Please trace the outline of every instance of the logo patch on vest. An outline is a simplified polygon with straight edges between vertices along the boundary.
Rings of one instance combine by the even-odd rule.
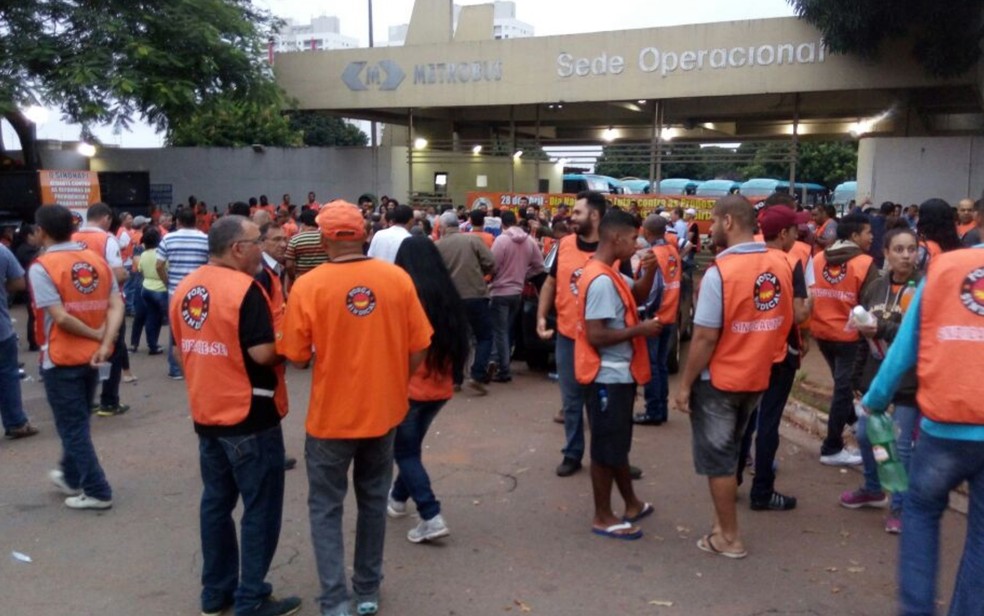
[[[574,297],[578,297],[578,289],[577,284],[579,280],[583,274],[583,268],[578,268],[572,272],[570,280],[570,289]]]
[[[181,313],[183,321],[190,327],[197,331],[201,330],[209,315],[210,296],[209,291],[203,286],[200,285],[190,289],[183,299],[181,305]]]
[[[822,274],[823,278],[831,285],[835,285],[844,280],[847,274],[847,269],[846,265],[834,265],[827,263],[823,269]]]
[[[86,262],[76,262],[71,269],[71,276],[74,287],[81,293],[88,295],[95,291],[99,285],[99,276],[96,269]]]
[[[755,306],[758,311],[767,311],[775,309],[779,304],[782,294],[782,292],[779,281],[773,273],[769,272],[765,272],[756,277],[754,288],[754,300]]]
[[[960,299],[963,305],[974,314],[978,316],[984,317],[984,268],[978,268],[968,274],[961,286]]]
[[[361,318],[367,316],[373,312],[376,306],[376,299],[374,294],[371,289],[363,286],[358,286],[350,290],[347,295],[346,306],[350,313]]]

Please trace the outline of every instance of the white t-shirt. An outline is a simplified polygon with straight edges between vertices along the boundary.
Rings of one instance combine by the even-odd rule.
[[[410,232],[404,227],[400,225],[395,225],[378,232],[374,235],[368,250],[368,256],[389,262],[394,264],[398,250],[404,239],[410,237]]]

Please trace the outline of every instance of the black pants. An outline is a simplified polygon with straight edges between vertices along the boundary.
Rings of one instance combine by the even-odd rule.
[[[788,358],[782,362],[773,364],[771,371],[769,385],[748,425],[744,435],[738,469],[738,478],[740,484],[754,435],[755,450],[754,461],[755,474],[749,497],[755,501],[769,500],[773,492],[775,479],[774,462],[780,439],[779,431],[783,412],[794,382],[796,371],[795,364]]]
[[[120,402],[119,396],[122,371],[129,368],[129,357],[126,345],[126,322],[125,317],[121,323],[119,332],[113,352],[109,359],[111,365],[110,376],[108,380],[102,382],[100,401],[100,406],[110,408],[118,406]]]
[[[852,376],[859,342],[839,342],[818,340],[818,346],[830,369],[834,380],[834,390],[829,412],[827,434],[821,448],[821,455],[835,455],[844,448],[843,435],[844,428],[855,423],[857,418],[853,406]]]

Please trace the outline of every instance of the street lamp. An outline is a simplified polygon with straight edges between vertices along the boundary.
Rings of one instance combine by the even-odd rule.
[[[86,142],[81,142],[77,148],[78,153],[83,156],[89,158],[95,156],[96,152],[96,146]]]

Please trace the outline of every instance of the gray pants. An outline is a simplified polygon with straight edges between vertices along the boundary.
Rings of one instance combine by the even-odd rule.
[[[320,439],[307,435],[305,452],[309,484],[309,512],[312,540],[321,588],[319,599],[321,612],[333,613],[350,601],[345,579],[345,561],[342,528],[343,505],[348,487],[348,469],[353,466],[353,480],[358,510],[352,587],[356,600],[376,597],[383,577],[382,571],[387,499],[392,479],[395,429],[380,437],[363,439]]]

